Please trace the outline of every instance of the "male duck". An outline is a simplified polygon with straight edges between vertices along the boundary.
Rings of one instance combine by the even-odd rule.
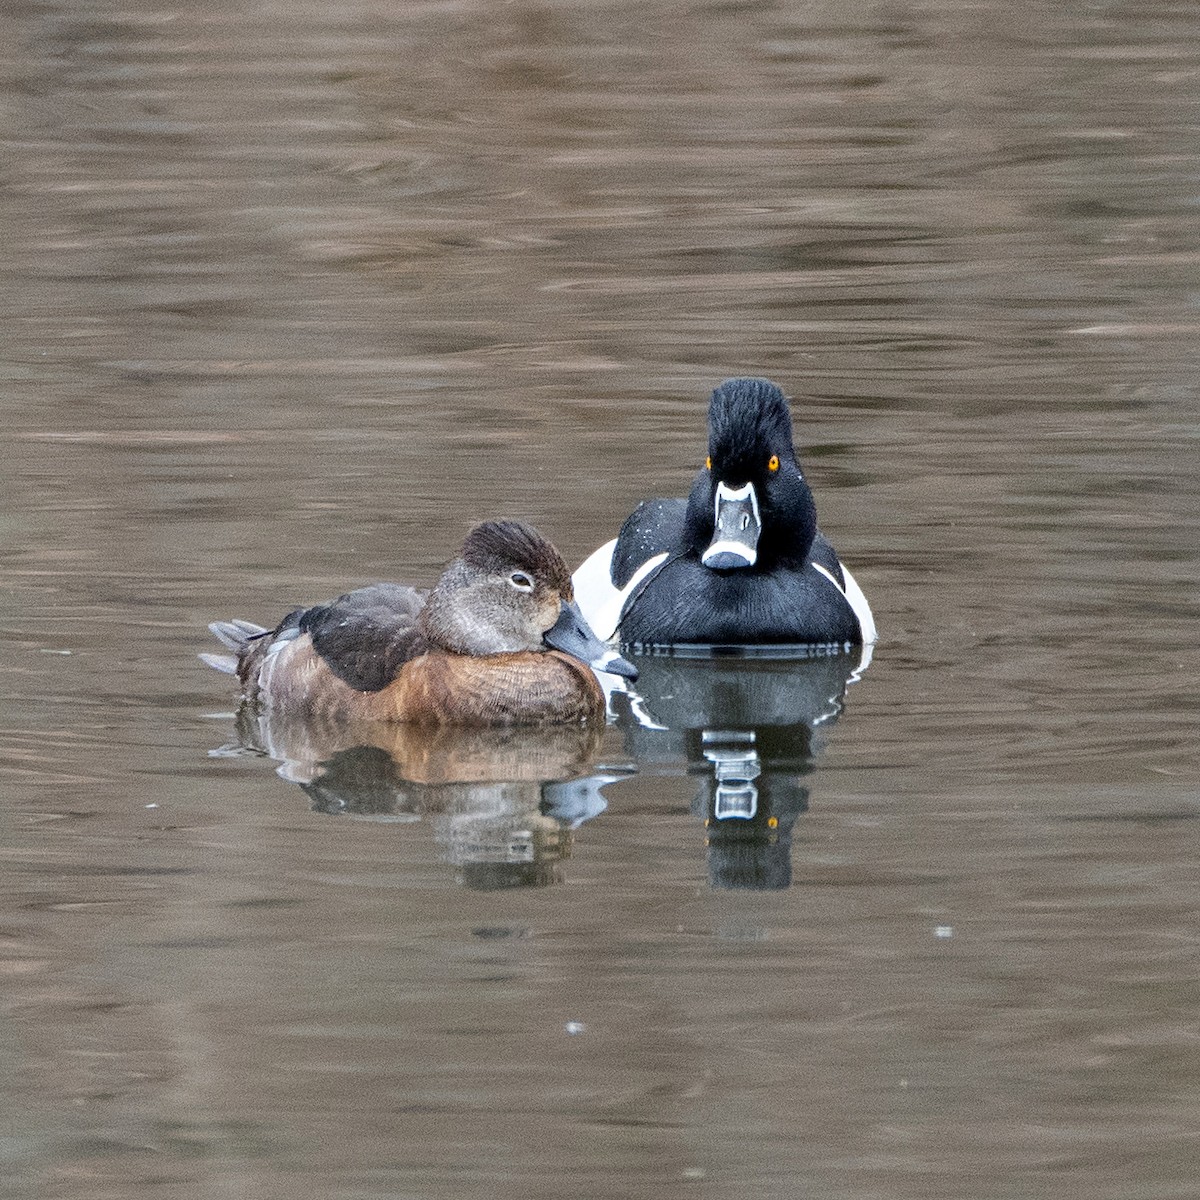
[[[874,642],[877,630],[866,597],[818,528],[813,496],[796,459],[788,402],[779,387],[765,379],[741,378],[726,381],[714,390],[709,409],[709,454],[686,499],[655,499],[641,503],[622,526],[619,536],[593,553],[574,574],[575,590],[583,613],[602,638],[619,634],[621,641],[638,647],[689,643],[715,645],[818,644],[841,647]]]
[[[240,678],[243,699],[280,715],[318,722],[377,721],[480,725],[535,724],[601,721],[605,710],[603,692],[589,667],[635,678],[636,670],[595,636],[575,604],[570,573],[558,551],[533,528],[512,520],[478,524],[430,593],[385,582],[352,591],[325,605],[292,611],[271,631],[245,621],[215,622],[209,628],[237,656],[201,655],[205,663]]]

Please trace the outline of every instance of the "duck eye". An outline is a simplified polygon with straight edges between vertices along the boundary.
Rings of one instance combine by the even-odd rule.
[[[532,592],[534,589],[534,581],[529,575],[521,571],[515,571],[509,578],[509,583],[516,589],[523,592]]]
[[[768,462],[768,468],[770,472],[775,472],[779,469],[780,461],[777,455],[772,455]]]

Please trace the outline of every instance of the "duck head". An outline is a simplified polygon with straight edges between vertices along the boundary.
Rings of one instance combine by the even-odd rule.
[[[706,567],[719,571],[755,569],[766,570],[778,564],[802,564],[807,556],[817,529],[814,500],[795,457],[790,414],[786,398],[779,387],[765,379],[741,378],[726,381],[713,391],[709,409],[709,441],[706,465],[696,478],[689,497],[685,529],[691,546]]]
[[[507,520],[483,522],[470,531],[457,558],[448,565],[428,598],[419,619],[422,632],[431,643],[453,653],[476,656],[558,649],[599,670],[636,679],[636,669],[596,636],[586,622],[575,601],[570,571],[556,548],[528,524]]]

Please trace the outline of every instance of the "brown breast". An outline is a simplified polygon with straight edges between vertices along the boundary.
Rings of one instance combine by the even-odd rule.
[[[337,677],[315,651],[309,638],[302,635],[266,664],[259,680],[259,694],[273,710],[301,719],[335,723],[354,720],[473,725],[535,724],[601,722],[605,713],[603,693],[590,669],[573,658],[555,651],[473,657],[431,651],[406,663],[395,682],[376,692],[357,691]]]
[[[473,658],[438,651],[426,653],[406,664],[395,684],[380,693],[380,700],[391,705],[394,719],[430,724],[459,724],[482,725],[570,723],[602,721],[604,713],[603,693],[589,667],[559,652],[529,652]]]

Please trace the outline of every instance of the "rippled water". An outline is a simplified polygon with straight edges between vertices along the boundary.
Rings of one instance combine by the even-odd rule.
[[[0,609],[0,852],[3,856],[3,1176],[20,1196],[607,1197],[1167,1198],[1195,1194],[1197,943],[1196,651],[1199,16],[1191,4],[574,3],[220,4],[38,0],[9,13],[0,87],[5,111]],[[704,399],[717,380],[740,373],[771,375],[793,395],[797,434],[825,528],[872,599],[882,636],[872,661],[744,664],[652,659],[601,739],[432,740],[404,734],[367,748],[315,744],[307,732],[235,726],[228,681],[196,663],[214,617],[269,618],[375,577],[429,583],[475,518],[529,518],[578,563],[644,495],[683,495],[704,451]]]

